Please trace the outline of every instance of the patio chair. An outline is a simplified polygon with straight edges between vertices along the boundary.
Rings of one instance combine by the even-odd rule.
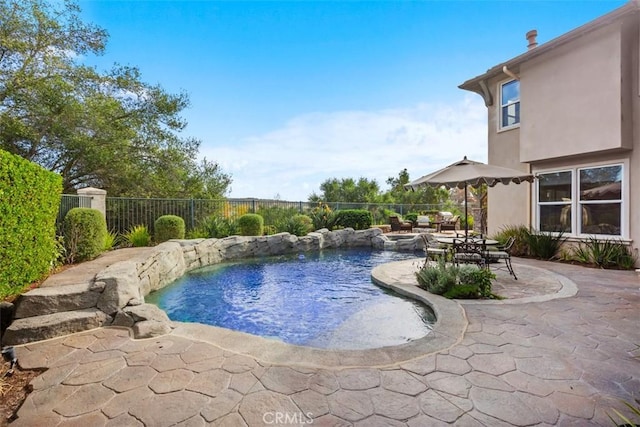
[[[471,263],[476,264],[480,267],[485,267],[485,259],[484,252],[486,252],[486,244],[484,239],[479,242],[454,238],[453,241],[453,259],[455,264],[458,265],[461,263],[467,264]]]
[[[513,269],[511,261],[511,251],[515,241],[515,237],[511,236],[507,241],[503,247],[498,247],[498,251],[484,251],[484,255],[487,262],[499,262],[500,260],[504,260],[506,268],[510,275],[514,276],[514,280],[517,280],[517,277]],[[498,270],[502,267],[497,267]]]
[[[423,240],[425,244],[425,250],[427,259],[437,260],[438,258],[446,257],[447,249],[442,247],[431,233],[422,233],[420,235]]]
[[[418,215],[417,217],[416,224],[416,228],[430,228],[431,224],[431,222],[429,216],[423,215]]]
[[[391,231],[395,231],[399,232],[406,231],[411,232],[413,228],[413,224],[410,222],[401,220],[399,216],[390,216],[389,218],[391,227]]]
[[[460,215],[456,215],[449,218],[443,218],[442,222],[440,225],[440,230],[443,231],[447,230],[451,230],[455,231],[458,227],[458,223],[460,219]]]

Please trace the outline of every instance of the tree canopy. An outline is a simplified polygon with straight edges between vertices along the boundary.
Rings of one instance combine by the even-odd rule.
[[[140,71],[134,67],[115,65],[106,73],[82,64],[80,60],[87,55],[99,55],[104,52],[108,36],[105,30],[80,21],[78,5],[72,1],[52,5],[43,0],[0,0],[0,148],[28,159],[62,175],[65,193],[84,186],[104,187],[111,195],[146,197],[221,197],[227,192],[231,179],[214,161],[196,161],[200,140],[180,136],[186,125],[180,114],[190,104],[186,93],[169,94],[160,85],[150,85],[142,81]]]
[[[439,204],[445,202],[449,195],[446,189],[440,188],[434,188],[427,186],[422,187],[418,190],[408,191],[403,186],[411,181],[406,168],[399,172],[398,177],[389,177],[386,182],[391,188],[384,194],[391,203],[415,205],[422,204]]]
[[[391,187],[386,191],[382,191],[376,181],[363,178],[356,180],[352,178],[339,179],[331,178],[324,181],[320,186],[321,194],[312,193],[309,197],[309,202],[338,202],[361,203],[383,203],[413,205],[438,204],[445,202],[449,196],[447,190],[425,187],[415,191],[407,191],[403,186],[410,182],[409,173],[405,167],[396,177],[389,177],[385,183]]]
[[[333,178],[325,180],[320,186],[321,194],[312,193],[309,197],[309,202],[340,202],[363,203],[376,203],[381,202],[381,194],[379,186],[376,181],[361,177],[357,181],[352,178],[341,179]]]

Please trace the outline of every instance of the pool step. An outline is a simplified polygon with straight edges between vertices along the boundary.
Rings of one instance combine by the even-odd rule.
[[[14,319],[20,319],[49,314],[86,309],[96,307],[98,301],[105,287],[104,281],[94,283],[84,283],[36,288],[20,296],[16,303]]]
[[[60,312],[18,319],[14,320],[6,330],[2,338],[2,345],[17,345],[51,338],[92,329],[97,328],[106,324],[111,320],[105,313],[95,307],[81,310]]]

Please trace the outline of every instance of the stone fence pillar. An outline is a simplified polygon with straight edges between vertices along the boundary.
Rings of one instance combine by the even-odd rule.
[[[103,215],[106,219],[106,198],[107,192],[106,190],[90,187],[85,187],[87,188],[78,189],[76,193],[80,196],[90,197],[90,206],[87,207],[99,210]]]

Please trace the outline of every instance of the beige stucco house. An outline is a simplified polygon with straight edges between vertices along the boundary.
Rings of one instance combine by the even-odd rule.
[[[497,186],[488,191],[488,233],[494,233],[505,225],[528,225],[539,230],[551,231],[562,230],[573,242],[591,236],[619,239],[637,248],[640,240],[640,0],[633,0],[618,9],[546,43],[537,45],[535,31],[528,32],[529,48],[521,55],[493,67],[483,74],[466,81],[458,87],[480,94],[488,109],[488,163],[532,172],[539,177],[533,184]]]

